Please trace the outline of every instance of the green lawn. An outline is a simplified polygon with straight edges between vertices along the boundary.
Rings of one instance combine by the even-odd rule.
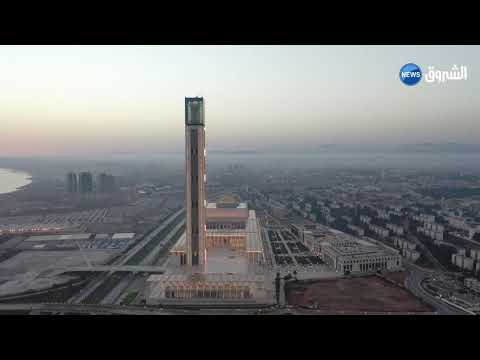
[[[121,303],[125,305],[129,305],[130,304],[134,301],[138,294],[138,291],[132,291],[127,294],[127,295],[122,301]]]

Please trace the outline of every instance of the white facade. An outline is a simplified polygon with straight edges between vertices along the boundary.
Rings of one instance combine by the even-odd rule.
[[[480,223],[477,222],[472,219],[455,216],[451,216],[447,218],[448,224],[452,227],[456,229],[464,231],[468,233],[468,239],[472,239],[475,234],[480,232]]]
[[[442,241],[443,241],[444,237],[444,228],[443,226],[439,224],[430,223],[426,223],[422,226],[417,227],[417,232],[421,233],[430,238],[435,240]]]
[[[415,261],[419,259],[420,255],[420,253],[419,252],[415,250],[403,249],[402,252],[402,256],[403,256],[409,260],[414,262]]]
[[[392,238],[394,242],[394,246],[400,249],[415,250],[416,248],[416,244],[405,239],[397,237]]]
[[[420,214],[419,215],[415,215],[414,214],[413,219],[422,223],[432,223],[435,221],[435,217],[434,215]]]
[[[377,210],[378,218],[382,219],[389,220],[390,217],[388,213],[386,212],[388,211],[382,210]]]
[[[326,219],[327,223],[332,223],[336,220],[335,217],[328,215],[327,214]]]
[[[464,281],[464,285],[468,288],[475,292],[480,293],[480,282],[478,279],[472,278],[466,278]]]
[[[391,223],[387,223],[386,226],[386,228],[390,230],[396,235],[400,235],[400,236],[404,234],[404,230],[403,227]]]
[[[363,246],[353,242],[348,243],[326,243],[322,248],[322,256],[325,263],[337,272],[344,272],[349,271],[354,273],[359,272],[364,273],[375,272],[379,270],[395,271],[401,269],[401,257],[397,254],[389,252],[377,246]]]
[[[370,224],[371,220],[371,218],[369,216],[361,215],[360,218],[361,223],[368,224]]]
[[[151,275],[147,280],[147,285],[145,289],[146,304],[151,305],[165,304],[172,303],[176,304],[187,303],[226,303],[230,302],[239,303],[255,303],[268,304],[273,302],[272,282],[269,276],[252,274],[207,274],[205,273],[179,274],[171,273],[173,274],[155,275]]]
[[[453,257],[454,259],[454,265],[455,265],[460,268],[463,268],[463,261],[465,257],[464,255],[456,254],[455,253]]]
[[[470,252],[470,257],[477,260],[480,260],[480,250],[471,249]]]
[[[463,269],[473,271],[474,267],[474,261],[473,259],[468,257],[464,257],[463,260]]]
[[[388,237],[389,233],[389,230],[380,226],[370,224],[369,227],[370,230],[376,234],[381,237]]]

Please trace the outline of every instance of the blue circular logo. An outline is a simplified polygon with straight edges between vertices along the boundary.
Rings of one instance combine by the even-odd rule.
[[[403,66],[400,70],[399,77],[400,75],[400,80],[406,85],[411,86],[415,85],[420,82],[420,81],[422,77],[422,72],[419,66],[415,64],[411,63],[408,63]]]

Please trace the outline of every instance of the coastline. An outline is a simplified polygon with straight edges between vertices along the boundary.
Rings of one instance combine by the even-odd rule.
[[[19,186],[12,190],[4,193],[0,193],[0,198],[11,195],[20,191],[24,191],[29,189],[36,181],[35,177],[29,172],[22,170],[5,167],[2,167],[1,170],[4,170],[8,172],[19,174],[25,174],[25,181],[29,181],[27,184]]]

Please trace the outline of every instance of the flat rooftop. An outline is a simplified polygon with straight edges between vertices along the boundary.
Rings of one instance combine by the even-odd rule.
[[[206,221],[217,220],[245,220],[249,217],[249,212],[247,208],[226,208],[210,207],[206,207]]]
[[[394,256],[398,254],[389,251],[378,246],[374,245],[365,246],[358,244],[341,244],[339,245],[330,243],[326,245],[333,251],[336,256],[349,257],[353,259],[359,257],[364,258],[365,256],[369,257],[384,256]]]
[[[92,233],[79,233],[79,234],[57,235],[41,235],[31,236],[24,241],[55,241],[76,240],[87,240],[91,237]]]
[[[96,240],[100,240],[109,239],[110,237],[110,235],[108,234],[96,234],[94,239]]]
[[[135,237],[135,233],[115,233],[112,237],[113,240],[126,239],[133,239]]]
[[[207,251],[206,273],[213,273],[226,274],[230,273],[239,274],[248,274],[248,259],[242,254],[233,250],[222,248],[214,248]]]

